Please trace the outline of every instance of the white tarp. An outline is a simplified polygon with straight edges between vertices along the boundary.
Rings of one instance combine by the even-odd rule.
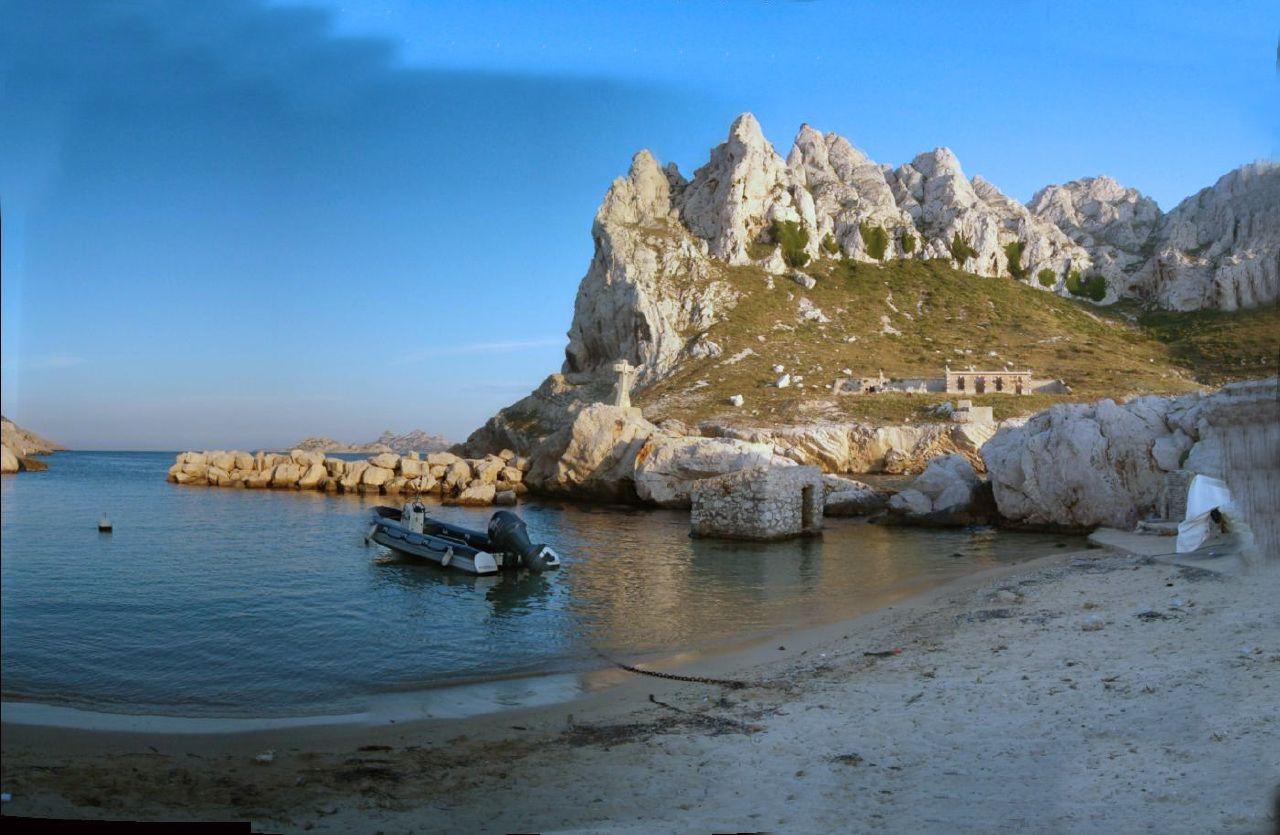
[[[1211,519],[1210,514],[1215,508],[1227,519],[1235,515],[1235,510],[1227,484],[1218,479],[1198,474],[1193,477],[1189,487],[1185,520],[1179,524],[1176,546],[1176,553],[1187,553],[1197,550],[1218,529],[1218,524]]]

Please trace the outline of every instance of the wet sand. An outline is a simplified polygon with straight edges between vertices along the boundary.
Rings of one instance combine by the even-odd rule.
[[[1236,578],[1093,549],[985,571],[852,621],[780,636],[764,645],[668,667],[679,673],[741,681],[746,687],[683,683],[610,670],[610,686],[576,700],[462,719],[371,720],[221,733],[172,733],[159,723],[112,731],[4,723],[2,784],[12,795],[4,814],[91,818],[248,819],[271,831],[601,831],[824,830],[1268,831],[1280,770],[1280,570]]]

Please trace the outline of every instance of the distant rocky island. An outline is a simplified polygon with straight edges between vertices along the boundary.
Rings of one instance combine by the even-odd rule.
[[[16,424],[7,417],[0,416],[0,473],[14,473],[25,470],[37,471],[47,469],[47,465],[33,456],[47,455],[66,448]]]
[[[308,437],[289,447],[290,450],[299,449],[308,452],[365,454],[395,453],[401,455],[407,455],[416,452],[424,454],[445,451],[452,445],[443,436],[430,434],[422,430],[415,430],[402,434],[396,434],[388,429],[374,441],[361,444],[348,443],[322,436]]]

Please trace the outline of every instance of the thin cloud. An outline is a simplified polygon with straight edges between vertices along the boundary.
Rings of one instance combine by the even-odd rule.
[[[497,341],[465,343],[422,349],[403,355],[399,361],[410,362],[443,356],[510,353],[526,349],[562,346],[566,340],[562,337],[549,337],[529,340]]]

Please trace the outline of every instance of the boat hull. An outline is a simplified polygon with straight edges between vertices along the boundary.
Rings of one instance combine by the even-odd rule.
[[[501,555],[494,555],[440,538],[416,533],[394,523],[375,522],[368,538],[379,545],[411,557],[432,562],[444,567],[479,575],[493,574],[499,571]]]
[[[485,533],[464,528],[424,516],[422,505],[406,505],[405,512],[395,508],[379,507],[373,509],[365,538],[400,554],[475,575],[489,575],[504,569],[516,569],[531,566],[538,571],[560,567],[558,555],[547,545],[532,545],[523,534],[524,526],[513,514],[501,511],[491,521],[492,540]],[[512,521],[521,532],[516,538],[509,535]],[[501,519],[506,525],[495,525]]]

